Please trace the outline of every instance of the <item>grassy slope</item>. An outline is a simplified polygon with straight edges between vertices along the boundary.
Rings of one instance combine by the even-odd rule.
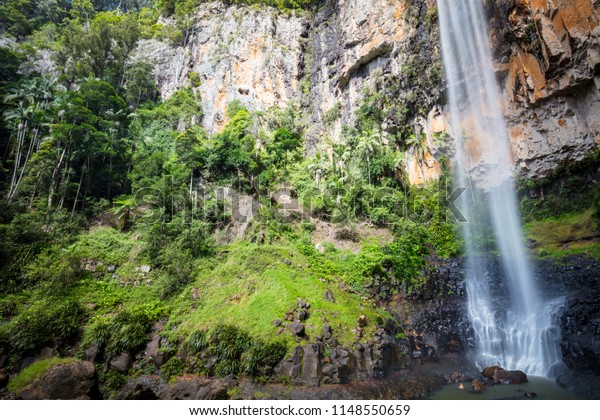
[[[327,322],[338,332],[338,339],[348,343],[352,342],[354,336],[351,331],[360,315],[365,315],[372,327],[386,315],[377,311],[372,303],[364,300],[359,296],[342,290],[336,281],[326,283],[315,275],[306,258],[291,246],[281,245],[260,245],[237,243],[227,247],[217,262],[204,266],[194,286],[198,289],[199,299],[194,303],[195,309],[181,315],[181,332],[196,329],[207,329],[220,323],[237,325],[254,335],[269,340],[277,330],[272,324],[275,319],[284,319],[286,313],[297,308],[298,298],[310,303],[309,318],[305,323],[308,337],[322,333],[322,325]],[[336,302],[330,302],[325,299],[326,288],[333,294]],[[287,331],[282,337],[291,342],[292,338]],[[191,295],[188,288],[181,296]],[[183,306],[180,296],[179,306]]]
[[[309,340],[323,332],[323,324],[329,322],[340,342],[349,344],[355,340],[353,330],[360,315],[366,316],[369,323],[363,334],[367,339],[388,315],[363,296],[350,291],[341,272],[349,270],[344,259],[352,253],[343,251],[336,255],[336,267],[310,266],[307,257],[301,253],[294,242],[283,241],[274,245],[261,245],[239,242],[219,248],[218,256],[194,260],[200,271],[177,295],[164,299],[160,298],[160,269],[145,273],[140,269],[146,262],[141,251],[141,240],[138,233],[123,233],[112,228],[100,227],[81,234],[76,242],[67,249],[57,250],[37,262],[32,270],[53,272],[53,266],[59,262],[74,259],[87,265],[87,271],[62,295],[80,303],[85,311],[84,330],[102,319],[110,319],[121,312],[139,308],[166,315],[170,319],[164,332],[173,342],[182,342],[195,330],[208,330],[220,324],[235,325],[255,337],[268,341],[285,341],[290,349],[297,342],[288,329],[279,336],[273,324],[274,319],[284,320],[287,313],[297,308],[299,298],[310,303],[309,318],[304,322]],[[6,298],[18,303],[17,312],[26,312],[29,303],[46,299],[48,291],[47,286],[40,286]],[[335,300],[327,301],[324,294],[328,288]],[[117,268],[113,272],[108,269],[112,264]]]
[[[600,233],[593,218],[593,209],[588,209],[584,211],[576,213],[569,213],[554,217],[530,222],[524,227],[528,238],[534,243],[534,251],[541,256],[553,256],[557,257],[574,254],[587,254],[596,258],[600,258],[600,242],[599,244]]]

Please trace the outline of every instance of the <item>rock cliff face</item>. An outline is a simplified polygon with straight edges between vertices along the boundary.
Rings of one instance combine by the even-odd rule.
[[[496,2],[491,26],[506,102],[506,114],[515,157],[519,169],[529,177],[536,178],[555,168],[559,162],[566,160],[578,160],[600,144],[600,2],[589,0],[559,0],[551,1],[529,0],[510,0]]]
[[[443,107],[444,86],[438,36],[435,0],[329,0],[315,11],[284,14],[274,9],[224,5],[220,2],[205,3],[197,9],[193,30],[185,46],[174,47],[156,40],[142,41],[136,56],[155,63],[156,76],[162,96],[167,97],[178,88],[190,85],[192,74],[198,81],[204,109],[203,126],[210,132],[218,132],[226,124],[226,104],[236,99],[255,111],[294,104],[304,111],[309,154],[320,146],[324,138],[340,142],[343,125],[353,125],[357,108],[370,96],[380,94],[379,103],[386,111],[382,126],[387,138],[402,142],[408,132],[425,132],[430,151],[423,164],[417,165],[415,157],[406,163],[411,182],[420,183],[439,174],[437,158],[453,149],[436,141],[436,134],[447,130]],[[501,0],[490,5],[490,31],[505,101],[504,105],[517,169],[528,177],[535,178],[545,175],[562,161],[580,159],[600,144],[600,3],[596,0]]]
[[[175,47],[163,42],[152,40],[141,41],[135,58],[147,59],[155,65],[155,73],[161,95],[165,98],[179,88],[190,84],[190,77],[195,71],[201,80],[197,89],[201,92],[204,114],[204,126],[210,133],[220,131],[225,123],[227,104],[235,99],[255,110],[265,110],[272,106],[285,107],[286,103],[297,98],[303,66],[303,47],[307,34],[307,19],[294,15],[288,16],[281,14],[270,8],[260,9],[249,7],[226,6],[218,1],[200,6],[195,17],[195,24],[186,46]]]
[[[436,32],[435,14],[428,15],[435,2],[430,0],[426,2],[378,0],[334,0],[311,12],[297,12],[287,15],[270,8],[226,6],[219,2],[204,3],[197,9],[194,28],[187,44],[177,47],[155,40],[141,41],[134,59],[145,59],[155,64],[155,72],[161,95],[167,97],[178,88],[190,85],[190,76],[196,72],[201,82],[197,88],[201,94],[204,111],[203,125],[209,133],[220,131],[226,122],[226,108],[228,103],[236,99],[253,110],[265,110],[273,106],[282,108],[291,103],[303,109],[308,141],[308,152],[312,153],[326,137],[339,142],[343,125],[353,125],[356,111],[366,96],[378,93],[389,96],[380,102],[391,103],[382,129],[393,134],[405,121],[406,108],[414,108],[419,101],[420,113],[408,111],[412,118],[422,113],[422,120],[411,118],[409,123],[424,126],[427,113],[440,101],[441,83],[441,64],[437,41],[427,35]],[[418,168],[414,161],[409,163],[416,180],[437,173],[437,167],[432,153],[425,168]],[[433,79],[427,86],[422,81]]]

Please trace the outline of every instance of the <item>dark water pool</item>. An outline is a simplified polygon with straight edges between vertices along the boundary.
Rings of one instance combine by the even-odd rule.
[[[441,389],[432,393],[427,399],[432,400],[488,400],[511,399],[529,399],[524,394],[528,392],[534,392],[538,396],[532,399],[547,400],[567,400],[582,399],[580,396],[563,388],[556,384],[554,380],[542,377],[528,376],[529,382],[521,385],[500,385],[488,386],[486,390],[481,394],[473,392],[470,383],[464,383],[464,390],[459,389],[459,384],[454,384],[446,385]]]

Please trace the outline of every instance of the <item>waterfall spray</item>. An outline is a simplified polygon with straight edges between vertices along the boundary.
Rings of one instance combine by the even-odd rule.
[[[557,338],[552,325],[553,305],[540,301],[523,243],[515,190],[512,176],[513,164],[508,133],[501,109],[499,89],[492,66],[492,58],[489,46],[487,23],[482,0],[438,0],[438,12],[440,24],[442,50],[448,87],[451,133],[456,140],[457,186],[470,186],[477,184],[484,192],[476,200],[472,194],[463,194],[461,205],[468,221],[463,228],[467,252],[467,285],[469,314],[476,338],[475,363],[480,367],[499,365],[507,369],[518,369],[534,375],[549,375],[552,366],[560,361]],[[500,254],[503,272],[510,294],[510,302],[499,308],[496,297],[491,295],[491,282],[500,281],[490,277],[488,263],[485,258],[479,257],[478,240],[481,235],[481,226],[474,220],[483,218],[492,230],[495,247]]]

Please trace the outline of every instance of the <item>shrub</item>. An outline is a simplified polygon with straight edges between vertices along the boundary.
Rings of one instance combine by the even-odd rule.
[[[80,259],[71,252],[63,250],[50,249],[49,252],[42,253],[26,270],[26,274],[31,283],[42,283],[46,289],[50,294],[55,295],[66,293],[75,283],[84,277],[85,273],[80,266]]]
[[[97,320],[93,321],[93,323],[87,327],[84,333],[83,347],[87,348],[91,346],[96,346],[101,349],[106,348],[111,337],[112,332],[112,326],[110,320],[105,318],[98,318]]]
[[[244,354],[242,366],[244,373],[252,377],[256,377],[262,375],[261,369],[268,366],[273,367],[279,363],[283,358],[287,351],[286,344],[279,342],[269,343],[265,343],[261,341],[255,341],[248,351]]]
[[[194,279],[195,273],[194,261],[189,251],[180,249],[175,245],[169,245],[158,259],[161,263],[160,276],[157,282],[159,286],[161,298],[166,298],[175,294]]]
[[[116,391],[122,387],[126,384],[128,379],[127,375],[116,370],[112,369],[105,370],[100,368],[98,371],[98,381],[100,384],[100,391],[110,399],[114,398]]]
[[[214,373],[218,376],[226,376],[230,374],[243,374],[255,377],[265,375],[264,368],[268,366],[273,367],[285,356],[287,349],[285,344],[281,342],[266,343],[261,340],[253,339],[245,332],[237,327],[229,325],[217,325],[210,333],[207,341],[207,334],[203,331],[195,331],[188,338],[186,345],[188,349],[196,353],[206,349],[210,355],[216,357],[217,361],[214,368]]]
[[[237,327],[229,325],[219,325],[211,332],[210,341],[210,350],[213,355],[230,359],[239,359],[244,351],[248,349],[251,343],[251,338]]]
[[[16,353],[20,353],[42,347],[55,339],[60,340],[66,340],[74,336],[79,330],[84,312],[79,303],[70,299],[60,300],[52,299],[38,301],[27,310],[22,312],[9,323],[1,327],[5,332],[5,336],[11,349]]]
[[[200,330],[198,330],[191,333],[186,342],[186,346],[188,350],[194,353],[198,353],[206,349],[208,345],[208,341],[207,332]]]
[[[158,318],[164,314],[164,308],[156,302],[133,307],[131,310],[122,311],[112,318],[97,318],[92,323],[85,331],[82,346],[86,348],[92,345],[98,346],[101,350],[105,350],[110,355],[116,355],[128,351],[135,351],[144,345],[148,341],[147,333],[151,326]]]
[[[330,126],[341,117],[342,106],[340,102],[337,102],[334,106],[324,113],[323,121],[326,126]]]
[[[193,71],[189,73],[189,79],[191,87],[195,88],[200,86],[201,84],[201,80],[200,75],[196,72]]]
[[[394,219],[393,215],[391,214],[390,210],[384,207],[377,207],[372,209],[371,209],[369,213],[369,217],[372,223],[378,226],[385,226],[391,223]]]
[[[14,300],[13,301],[14,297],[9,295],[5,299],[0,301],[0,318],[6,318],[11,317],[17,314],[18,310],[17,304]]]
[[[173,377],[178,376],[182,374],[184,370],[184,364],[182,360],[177,357],[173,357],[167,361],[161,368],[161,375],[164,379],[168,381]]]
[[[386,267],[392,266],[392,256],[383,252],[382,248],[374,244],[366,244],[358,255],[352,255],[348,256],[345,266],[346,276],[350,285],[357,291],[362,291],[364,286],[367,281],[375,276],[383,277],[387,277]]]

